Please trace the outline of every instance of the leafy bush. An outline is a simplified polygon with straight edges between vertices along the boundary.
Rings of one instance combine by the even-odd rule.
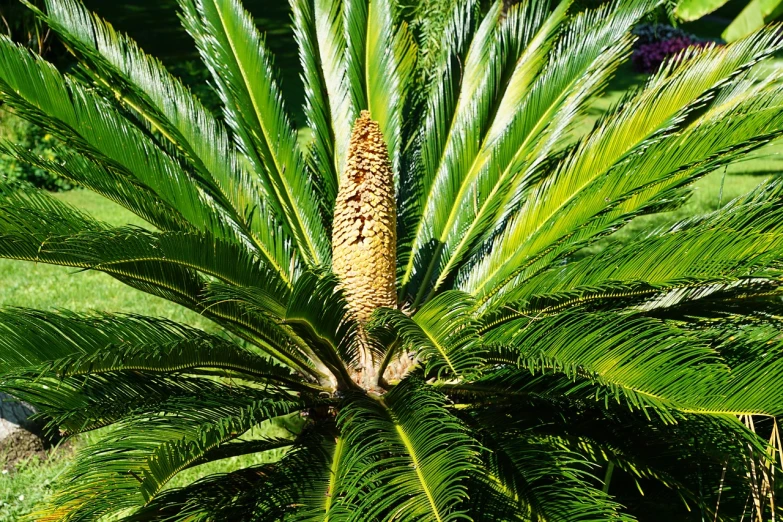
[[[21,183],[51,191],[63,191],[75,188],[70,182],[46,170],[8,155],[0,154],[0,177],[10,183]],[[36,156],[52,162],[60,161],[56,138],[39,127],[31,123],[11,116],[5,119],[4,123],[9,127],[7,131],[13,136],[13,141],[19,146]]]
[[[637,26],[632,30],[632,34],[638,38],[635,45],[638,49],[638,47],[650,44],[657,43],[676,38],[693,38],[693,35],[683,30],[667,24],[648,24],[644,23]]]

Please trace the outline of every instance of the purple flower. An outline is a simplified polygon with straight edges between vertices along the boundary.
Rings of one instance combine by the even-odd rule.
[[[708,42],[697,41],[687,36],[677,36],[665,40],[639,45],[634,51],[632,57],[632,62],[636,71],[647,73],[655,73],[666,59],[676,55],[685,49],[692,47],[704,47]]]

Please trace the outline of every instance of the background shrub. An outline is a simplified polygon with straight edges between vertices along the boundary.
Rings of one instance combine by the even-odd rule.
[[[631,32],[637,37],[632,58],[633,65],[636,71],[650,74],[656,72],[667,58],[676,55],[685,49],[695,46],[700,47],[707,45],[710,41],[696,36],[681,29],[667,24],[639,24]]]
[[[5,128],[3,132],[11,141],[45,159],[51,161],[60,161],[56,139],[39,127],[16,117],[12,113],[7,113],[2,122]],[[50,191],[64,191],[74,188],[71,183],[57,176],[4,154],[0,154],[0,178],[13,182],[27,184]]]

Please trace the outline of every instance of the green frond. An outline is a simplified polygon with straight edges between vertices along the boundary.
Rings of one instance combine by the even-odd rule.
[[[491,458],[512,488],[519,483],[523,492],[529,488],[524,479],[537,476],[535,464],[527,464],[518,471],[514,470],[513,460],[503,453],[507,443],[524,456],[529,449],[533,455],[548,446],[566,462],[583,462],[575,471],[596,475],[611,462],[617,469],[625,472],[620,480],[633,482],[641,495],[648,493],[647,488],[656,482],[670,489],[687,505],[697,505],[713,492],[698,488],[699,476],[704,483],[718,482],[724,470],[728,471],[726,486],[730,489],[736,487],[743,502],[748,490],[743,478],[748,469],[746,457],[749,448],[762,452],[766,442],[747,429],[735,416],[725,415],[708,416],[679,414],[675,422],[631,414],[623,406],[611,402],[606,404],[589,397],[577,397],[555,393],[547,397],[531,395],[515,397],[511,400],[494,404],[485,401],[459,415],[486,437],[482,442],[487,449],[486,457]],[[553,485],[545,480],[542,494],[553,494],[554,505],[567,499],[566,487],[570,481],[565,477],[559,477],[558,491],[546,491]],[[541,380],[526,371],[517,372],[520,383]],[[626,488],[617,484],[617,478],[603,488],[613,493]],[[591,489],[601,483],[597,476],[587,484]],[[574,511],[578,503],[575,499],[563,507]],[[539,381],[539,388],[546,391],[549,383]],[[536,502],[544,511],[551,503]],[[549,470],[541,468],[544,473],[556,469],[557,465],[550,465]],[[633,497],[624,496],[626,500],[633,502]],[[608,516],[597,519],[612,519]]]
[[[343,406],[338,417],[338,424],[345,438],[346,449],[344,473],[341,483],[344,490],[338,501],[351,506],[351,515],[347,520],[372,520],[389,516],[393,512],[395,518],[402,521],[426,519],[444,521],[464,519],[467,499],[466,479],[478,471],[476,457],[477,447],[466,432],[462,424],[443,409],[444,398],[430,388],[410,379],[398,385],[381,399],[355,399]]]
[[[339,512],[346,507],[341,504],[338,509],[333,508],[341,502],[337,496],[341,487],[340,480],[347,450],[343,437],[337,433],[333,424],[316,424],[302,434],[297,441],[297,447],[280,462],[287,478],[286,485],[295,501],[296,508],[286,518],[296,522],[340,520],[345,517],[346,512]]]
[[[466,271],[459,286],[466,291],[492,295],[523,271],[540,266],[539,255],[550,261],[558,253],[610,229],[624,213],[629,213],[650,201],[654,195],[647,194],[643,201],[634,193],[652,186],[651,191],[659,194],[672,186],[651,178],[660,172],[677,174],[682,168],[718,155],[728,147],[711,141],[719,133],[704,131],[702,141],[693,139],[694,148],[671,157],[652,153],[656,148],[685,137],[676,132],[677,126],[700,105],[714,96],[714,91],[732,80],[741,71],[769,55],[782,42],[775,33],[762,33],[727,47],[706,50],[665,69],[649,81],[645,88],[620,105],[615,112],[597,124],[595,130],[566,154],[554,171],[526,195],[526,200],[509,220],[504,232],[487,247],[488,254],[475,266]],[[634,163],[652,160],[679,162],[668,169],[659,165],[636,169]],[[741,144],[755,137],[746,130],[730,136],[727,141]],[[772,114],[778,95],[774,90],[761,106],[768,105]],[[748,118],[750,128],[759,108],[754,111],[737,113]],[[629,172],[642,172],[647,179],[637,174],[631,182]],[[696,158],[687,158],[687,152],[699,150]],[[722,118],[719,123],[727,126],[730,119]],[[693,132],[688,138],[694,139],[699,133]],[[777,128],[774,121],[769,127]]]
[[[403,145],[402,140],[403,111],[408,97],[416,58],[415,42],[406,23],[400,22],[395,3],[390,0],[344,0],[343,8],[345,20],[347,53],[347,81],[355,113],[361,110],[369,110],[371,118],[378,122],[387,145],[395,179],[395,184],[400,185],[400,156]]]
[[[461,71],[472,36],[476,29],[477,5],[472,2],[456,2],[444,34],[438,35],[441,58],[434,66],[434,70],[426,69],[420,73],[438,80],[427,83],[427,88],[421,88],[418,94],[421,100],[412,100],[422,114],[420,128],[410,130],[412,141],[417,145],[407,149],[403,157],[406,173],[401,177],[398,198],[398,273],[398,280],[403,285],[409,285],[413,267],[416,262],[412,246],[420,228],[427,225],[421,219],[424,195],[431,191],[440,156],[451,133],[452,117],[456,110],[462,76]],[[419,56],[420,68],[424,62],[435,60],[433,56]],[[468,63],[475,70],[475,58]],[[489,23],[485,21],[483,26],[486,33]],[[485,51],[472,51],[484,55]]]
[[[285,491],[280,491],[276,486],[280,480],[274,464],[248,467],[229,473],[210,475],[187,486],[163,491],[146,505],[123,519],[134,522],[164,522],[184,519],[202,522],[213,520],[231,520],[242,522],[248,519],[249,514],[254,513],[267,516],[271,519],[287,514],[286,506],[290,505],[291,499]],[[262,510],[260,504],[267,508],[274,504],[275,509]]]
[[[71,49],[84,64],[87,75],[134,113],[186,157],[193,169],[192,174],[212,197],[230,213],[232,219],[242,227],[245,234],[268,256],[271,263],[287,275],[292,252],[286,251],[284,238],[276,238],[268,232],[280,229],[273,217],[264,215],[260,191],[253,176],[246,171],[236,154],[224,129],[190,92],[156,60],[143,53],[133,41],[115,32],[111,26],[88,12],[78,0],[47,2],[47,15],[41,15],[46,21],[68,44]]]
[[[103,271],[132,287],[175,302],[202,314],[257,345],[278,360],[312,373],[299,347],[292,345],[292,335],[264,318],[240,309],[234,301],[216,300],[210,297],[212,286],[198,272],[235,284],[252,285],[255,292],[267,295],[267,309],[277,321],[282,320],[288,296],[285,284],[276,278],[276,273],[264,267],[246,251],[233,244],[196,233],[156,233],[133,228],[109,228],[43,193],[18,190],[0,193],[3,205],[0,215],[0,257]]]
[[[351,317],[342,292],[338,290],[338,281],[333,275],[321,276],[312,272],[306,272],[298,280],[285,313],[284,323],[292,328],[312,349],[323,364],[327,366],[341,388],[355,386],[346,367],[353,364],[358,359],[359,326]]]
[[[75,185],[86,188],[116,203],[162,231],[184,231],[194,229],[181,214],[172,206],[160,200],[152,190],[129,177],[119,169],[114,169],[110,166],[60,148],[57,153],[60,162],[52,162],[12,143],[0,141],[0,151],[21,161],[62,178],[70,181]]]
[[[503,309],[499,315],[553,313],[562,308],[581,305],[592,301],[611,300],[656,306],[670,306],[681,300],[694,299],[727,287],[756,279],[775,286],[779,278],[780,260],[783,255],[783,237],[779,228],[781,187],[779,183],[763,184],[750,194],[710,214],[683,221],[668,228],[650,232],[622,246],[611,247],[600,253],[539,274],[495,301]],[[662,299],[665,294],[680,291],[676,299]],[[758,291],[769,291],[768,285]],[[750,294],[754,288],[746,288]]]
[[[65,357],[41,366],[47,371],[61,378],[117,372],[142,372],[155,373],[200,374],[203,369],[225,370],[233,375],[300,389],[311,389],[292,370],[273,361],[259,356],[251,351],[239,347],[234,343],[222,338],[193,331],[190,337],[163,342],[159,341],[153,345],[147,344],[127,343],[123,345],[110,345],[100,351],[75,357]],[[101,319],[109,321],[115,318],[110,316]]]
[[[68,436],[105,427],[126,418],[152,411],[172,412],[181,407],[186,410],[186,404],[198,399],[201,393],[208,392],[218,395],[226,390],[206,379],[182,377],[175,379],[168,376],[148,375],[140,372],[136,375],[109,372],[75,378],[60,378],[43,374],[36,370],[5,376],[2,382],[2,390],[31,404],[37,409],[38,415],[47,421],[47,428],[52,431],[59,429],[59,434]]]
[[[475,302],[469,295],[456,291],[443,293],[426,304],[410,318],[397,310],[381,309],[376,313],[375,321],[388,324],[399,337],[407,351],[416,354],[417,359],[425,363],[426,375],[436,375],[438,379],[461,378],[467,377],[483,364],[479,338],[477,334],[478,323],[475,313]]]
[[[520,510],[516,501],[509,495],[510,491],[501,484],[493,476],[486,476],[469,481],[468,489],[470,499],[467,515],[470,520],[480,520],[488,522],[524,522],[528,520],[527,514]]]
[[[4,257],[105,271],[109,273],[124,269],[128,272],[133,265],[172,264],[195,270],[228,283],[240,285],[253,285],[276,297],[278,304],[286,301],[288,289],[275,272],[263,264],[250,252],[233,243],[194,232],[152,232],[133,227],[111,228],[95,221],[43,194],[33,192],[15,191],[0,194],[3,208],[0,212],[0,254]]]
[[[277,297],[258,287],[240,287],[228,284],[214,282],[207,285],[201,297],[205,311],[210,311],[223,317],[228,316],[254,335],[260,335],[272,349],[269,353],[288,364],[294,362],[295,366],[303,368],[322,382],[327,381],[330,368],[322,362],[316,351],[304,340],[308,337],[300,337],[290,325],[285,324],[287,310]],[[312,364],[312,368],[301,364]],[[298,287],[303,283],[297,282]]]
[[[552,10],[548,2],[529,2],[513,6],[507,13],[499,36],[503,45],[513,60],[513,70],[505,81],[504,90],[499,101],[495,117],[485,138],[488,143],[496,141],[509,126],[542,70],[547,65],[547,57],[553,50],[559,32],[566,18],[567,12],[571,4],[570,0],[561,1]]]
[[[231,341],[193,328],[166,320],[132,315],[100,314],[79,314],[68,312],[48,312],[14,308],[0,310],[0,323],[4,330],[0,360],[0,371],[4,374],[25,368],[39,367],[62,377],[76,376],[94,373],[123,371],[178,372],[189,368],[222,367],[250,374],[286,377],[293,377],[290,370],[242,349]]]
[[[318,390],[287,368],[239,347],[233,342],[169,321],[136,316],[90,315],[39,312],[20,309],[3,310],[0,322],[4,331],[0,388],[32,404],[55,425],[68,434],[101,427],[129,414],[167,407],[173,413],[184,407],[183,400],[204,395],[215,398],[227,390],[230,395],[255,396],[256,390],[242,386],[221,388],[211,381],[194,377],[204,370],[213,369],[245,379],[305,392]]]
[[[420,169],[411,201],[406,201],[400,219],[411,228],[400,240],[410,251],[399,257],[405,264],[400,283],[407,294],[407,287],[420,279],[416,265],[427,262],[439,248],[435,239],[439,231],[428,217],[438,208],[436,200],[441,201],[440,192],[449,190],[450,185],[442,180],[450,173],[456,175],[464,171],[471,157],[477,153],[477,140],[488,109],[486,100],[492,69],[485,66],[496,57],[496,26],[500,11],[500,2],[496,2],[475,30],[470,10],[458,10],[453,20],[456,36],[449,40],[444,53],[448,59],[441,70],[443,81],[432,83],[425,105],[419,157]],[[422,257],[424,252],[430,255],[426,258]],[[432,244],[428,243],[428,238],[433,238]]]
[[[421,87],[430,85],[443,80],[438,75],[439,71],[449,54],[454,38],[458,38],[463,34],[460,27],[461,23],[455,19],[466,16],[475,18],[481,8],[480,3],[475,0],[462,1],[456,0],[400,0],[397,5],[402,18],[408,22],[417,44],[418,56],[416,66],[416,81]]]
[[[267,201],[272,203],[281,220],[295,241],[304,260],[311,266],[327,264],[330,257],[329,243],[319,210],[318,196],[304,168],[305,164],[297,145],[297,136],[286,115],[280,89],[274,78],[271,56],[251,18],[238,1],[218,2],[214,0],[180,0],[185,27],[195,40],[204,61],[211,73],[224,105],[225,117],[242,151],[253,167],[255,175],[260,176]]]
[[[621,513],[619,505],[594,485],[598,480],[593,474],[595,466],[580,455],[563,446],[557,439],[531,436],[519,431],[494,433],[490,429],[487,437],[481,441],[487,450],[485,456],[488,466],[495,477],[516,499],[522,512],[534,520],[585,521],[599,520],[612,521],[617,520],[630,521],[634,519]]]
[[[603,85],[628,51],[629,41],[616,36],[627,31],[650,7],[650,2],[641,1],[608,6],[581,14],[563,29],[567,3],[563,3],[551,13],[544,3],[531,2],[510,11],[491,37],[488,62],[492,65],[486,69],[478,91],[455,116],[453,136],[442,153],[434,183],[426,200],[422,220],[428,224],[420,227],[406,273],[421,272],[424,276],[414,303],[420,303],[447,281],[483,235],[492,233],[494,226],[492,221],[514,191],[515,179],[527,177],[519,163],[529,161],[534,148],[542,144],[549,150],[587,98]],[[430,240],[434,245],[421,267],[410,266],[412,262]],[[473,84],[467,83],[460,95],[469,94]],[[549,48],[553,57],[546,63]],[[519,104],[523,94],[525,103]]]
[[[113,266],[153,262],[178,264],[233,285],[254,286],[270,295],[274,295],[279,309],[288,297],[289,291],[284,282],[278,278],[276,273],[249,252],[232,242],[227,242],[196,233],[158,233],[132,227],[119,227],[96,232],[89,232],[59,237],[52,237],[40,246],[40,253],[64,255],[77,260],[87,268],[99,270],[109,269]]]
[[[43,127],[81,153],[98,162],[108,164],[152,190],[161,200],[177,209],[190,224],[199,230],[211,233],[217,237],[234,237],[234,224],[212,197],[199,188],[173,158],[169,156],[147,135],[133,123],[119,114],[113,107],[94,91],[61,74],[50,64],[3,38],[0,42],[0,97],[23,117]]]
[[[305,85],[305,113],[308,125],[314,135],[314,140],[310,153],[311,169],[319,182],[325,204],[325,209],[330,221],[340,176],[344,170],[353,120],[358,116],[358,109],[353,106],[347,83],[346,45],[344,27],[343,2],[339,0],[290,0],[293,11],[293,27],[299,48],[299,54]]]
[[[130,520],[162,520],[165,514],[187,520],[216,519],[249,520],[259,516],[265,519],[277,519],[281,517],[294,521],[331,520],[342,519],[329,509],[332,499],[330,488],[335,477],[334,472],[340,469],[334,465],[342,453],[341,446],[325,434],[334,430],[333,424],[316,424],[302,433],[282,459],[272,467],[267,467],[262,471],[258,468],[248,468],[248,480],[237,481],[242,471],[226,475],[207,478],[185,487],[164,492],[156,498],[145,508],[136,513]],[[230,504],[223,499],[225,485],[233,490]],[[217,496],[211,499],[210,490],[216,490]],[[214,479],[224,479],[224,486]]]
[[[245,440],[236,440],[227,442],[216,446],[212,449],[205,452],[202,457],[191,461],[185,469],[221,460],[251,455],[289,448],[294,445],[295,441],[291,439],[277,437],[275,438],[265,438]]]
[[[625,405],[597,400],[586,393],[571,393],[552,380],[566,381],[563,377],[531,375],[528,371],[506,367],[498,372],[506,376],[485,380],[484,387],[496,385],[501,393],[491,402],[485,398],[469,409],[459,410],[464,419],[482,432],[512,434],[514,438],[555,439],[560,447],[581,456],[596,465],[605,467],[610,463],[627,474],[621,479],[633,481],[641,496],[647,494],[649,487],[656,488],[656,483],[672,489],[673,494],[692,507],[717,494],[716,489],[722,475],[726,480],[725,501],[735,492],[741,504],[749,492],[745,477],[750,469],[747,459],[748,451],[764,453],[766,441],[748,429],[734,415],[698,415],[678,413],[670,420],[629,413]],[[528,394],[505,395],[506,384],[514,389],[527,388]],[[616,478],[608,489],[613,493],[627,488],[618,485]],[[715,484],[707,489],[697,488],[700,481],[704,484]],[[633,499],[625,495],[626,500],[634,503]]]
[[[146,502],[159,493],[165,484],[181,470],[205,459],[215,449],[241,435],[255,426],[266,420],[288,414],[301,409],[301,405],[294,401],[278,398],[274,400],[260,400],[238,411],[230,417],[226,417],[216,422],[209,422],[198,429],[191,438],[174,440],[158,446],[146,461],[147,469],[143,469],[143,478],[140,488]]]
[[[556,372],[575,380],[577,390],[581,380],[586,379],[599,385],[595,395],[605,400],[613,398],[626,402],[631,408],[650,411],[665,417],[673,410],[702,414],[779,415],[779,399],[772,383],[780,376],[781,364],[777,356],[772,355],[759,362],[746,357],[731,366],[711,344],[709,339],[695,334],[684,324],[678,325],[638,314],[621,314],[614,312],[593,313],[576,310],[545,318],[532,317],[511,321],[495,328],[485,336],[485,342],[491,345],[509,346],[518,351],[518,365],[536,373]],[[734,340],[735,348],[754,351],[753,344],[759,342],[756,338]],[[573,329],[583,333],[577,337],[572,335]],[[768,348],[776,353],[777,342]]]
[[[331,498],[328,487],[333,477],[331,462],[340,453],[334,453],[339,445],[311,429],[302,434],[279,462],[272,466],[249,468],[228,474],[208,477],[185,487],[164,491],[143,508],[128,519],[136,521],[168,520],[172,518],[180,520],[233,520],[240,521],[260,518],[274,520],[282,518],[293,521],[330,520],[329,509]],[[330,430],[325,425],[317,428]],[[269,444],[262,439],[259,444]]]
[[[62,486],[38,516],[64,512],[63,520],[97,519],[102,516],[125,513],[142,507],[159,492],[161,487],[181,470],[201,460],[212,450],[239,437],[245,432],[267,420],[294,412],[302,408],[301,402],[273,395],[269,399],[224,401],[202,396],[200,401],[192,401],[193,410],[183,409],[181,415],[144,415],[121,422],[92,447],[78,453],[74,463],[62,478]],[[112,482],[112,490],[105,491],[101,484]],[[234,395],[234,399],[240,399],[242,395]]]

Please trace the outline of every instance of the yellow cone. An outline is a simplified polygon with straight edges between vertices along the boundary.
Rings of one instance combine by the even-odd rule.
[[[396,206],[392,171],[387,148],[378,123],[372,120],[368,111],[362,111],[353,128],[345,170],[340,179],[340,185],[336,201],[332,235],[333,271],[340,278],[350,311],[360,323],[366,322],[376,308],[397,306],[396,283]],[[377,370],[379,361],[374,361],[368,345],[362,333],[357,364],[351,370],[353,380],[367,390],[377,390],[378,382]]]
[[[340,186],[336,201],[332,240],[334,273],[339,276],[351,311],[359,322],[365,322],[377,307],[397,307],[396,284],[396,208],[392,171],[387,148],[378,123],[370,119],[369,111],[362,111],[353,128],[345,171],[340,180]]]

